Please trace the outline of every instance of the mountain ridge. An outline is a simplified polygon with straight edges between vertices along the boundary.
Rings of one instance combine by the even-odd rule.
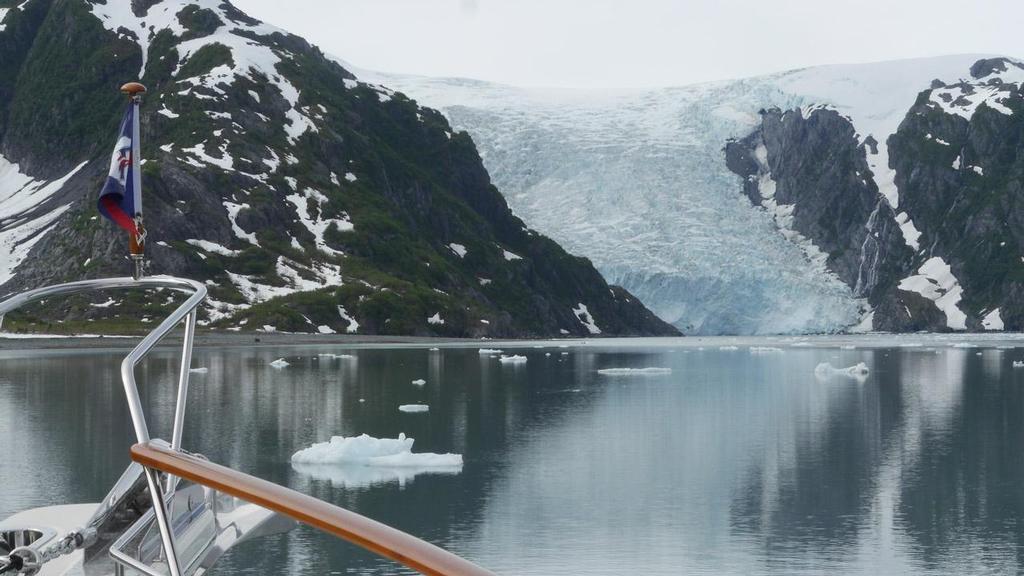
[[[0,61],[18,72],[0,81],[0,225],[0,289],[7,291],[66,279],[104,275],[123,269],[124,238],[96,215],[94,204],[124,103],[115,87],[140,73],[149,90],[142,107],[143,181],[152,269],[204,280],[211,290],[202,323],[229,329],[457,336],[676,335],[625,290],[607,284],[585,259],[574,257],[512,216],[487,173],[468,134],[453,132],[443,116],[385,88],[361,82],[306,41],[246,16],[228,2],[36,0],[15,4],[0,0],[5,12],[0,33]],[[107,302],[75,300],[54,313],[36,312],[39,321],[72,318],[85,322],[109,320]],[[150,318],[170,305],[162,299],[118,297],[120,312]]]

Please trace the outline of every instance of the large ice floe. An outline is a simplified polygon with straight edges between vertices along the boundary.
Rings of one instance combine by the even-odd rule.
[[[406,437],[404,433],[396,439],[385,438],[381,439],[364,434],[353,437],[334,436],[327,442],[318,443],[297,452],[291,458],[292,467],[298,472],[345,487],[363,487],[381,483],[397,481],[401,486],[418,474],[456,474],[461,472],[463,459],[461,454],[412,453],[414,439]]]

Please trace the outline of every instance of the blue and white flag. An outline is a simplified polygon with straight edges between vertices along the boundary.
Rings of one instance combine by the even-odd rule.
[[[108,177],[99,195],[98,206],[100,213],[128,232],[141,244],[142,240],[139,234],[142,215],[141,184],[138,169],[138,143],[137,104],[133,102],[129,106],[122,122],[117,143],[112,154]]]

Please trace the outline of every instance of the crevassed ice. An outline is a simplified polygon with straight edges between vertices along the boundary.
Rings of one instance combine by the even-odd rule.
[[[748,134],[758,122],[757,109],[771,100],[785,106],[803,103],[763,83],[713,85],[601,96],[571,92],[534,92],[464,81],[397,79],[390,77],[381,80],[445,111],[457,129],[467,129],[477,142],[491,175],[518,216],[574,253],[589,257],[611,283],[623,285],[660,316],[690,333],[760,333],[826,331],[855,322],[859,308],[848,287],[819,273],[807,271],[802,250],[779,235],[769,214],[753,209],[741,194],[742,181],[725,167],[721,150],[728,138]]]

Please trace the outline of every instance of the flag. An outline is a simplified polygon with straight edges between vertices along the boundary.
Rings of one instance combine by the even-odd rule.
[[[131,102],[128,107],[120,128],[119,137],[112,153],[108,176],[99,196],[98,207],[101,214],[128,232],[141,244],[142,238],[139,233],[142,214],[141,189],[138,171],[138,131],[136,115],[137,111],[137,103]]]

